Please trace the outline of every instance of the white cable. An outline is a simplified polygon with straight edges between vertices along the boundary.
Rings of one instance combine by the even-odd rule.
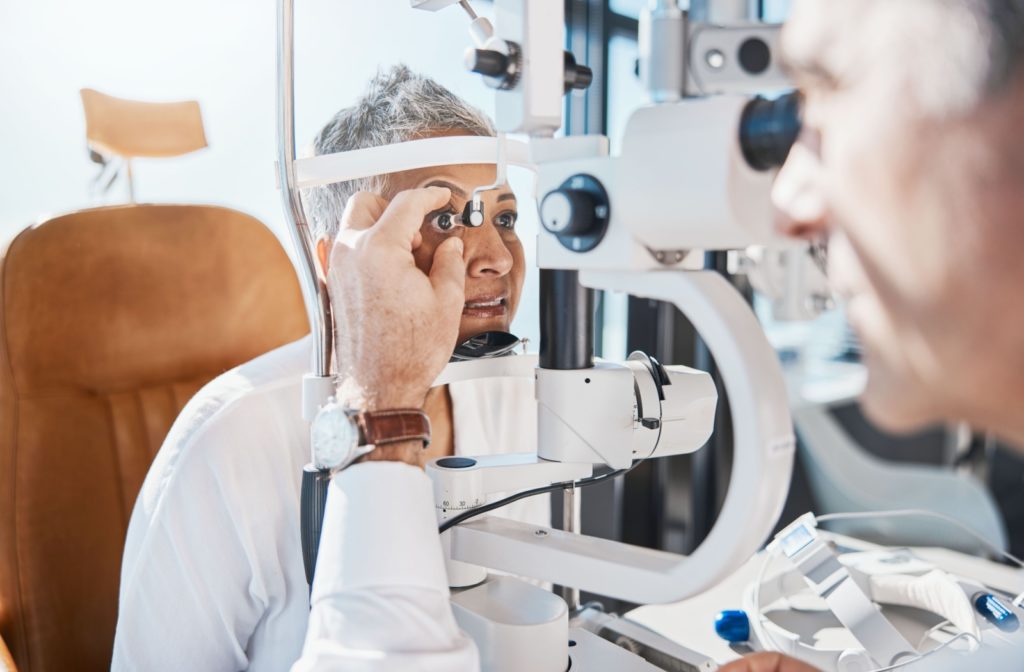
[[[858,512],[825,514],[814,518],[820,523],[832,520],[876,518],[918,517],[930,517],[942,520],[953,525],[979,542],[992,552],[1006,558],[1024,569],[1024,562],[1015,556],[999,548],[968,526],[953,518],[945,515],[921,509],[904,509],[875,512]]]
[[[929,638],[937,631],[948,625],[952,625],[952,622],[948,620],[944,620],[926,631],[917,644],[916,648],[920,649]]]
[[[981,644],[980,640],[971,633],[967,632],[961,632],[932,650],[909,659],[886,667],[878,668],[871,672],[888,672],[915,663],[919,662],[939,652],[960,639],[969,639],[974,641],[977,646]]]

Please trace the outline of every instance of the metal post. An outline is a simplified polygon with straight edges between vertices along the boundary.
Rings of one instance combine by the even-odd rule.
[[[580,286],[577,271],[541,269],[540,274],[540,319],[541,333],[539,366],[543,368],[564,370],[589,368],[593,366],[594,316],[594,291]],[[563,491],[562,510],[562,530],[578,534],[582,533],[582,524],[580,494],[575,487]],[[571,614],[580,606],[580,590],[566,586],[561,586],[561,595],[568,605]]]
[[[562,530],[575,534],[582,534],[581,499],[582,491],[574,487],[563,491],[563,515]],[[579,609],[581,601],[579,589],[566,586],[561,586],[562,597],[568,605],[570,615]]]
[[[332,383],[330,369],[333,350],[333,320],[325,273],[317,259],[314,239],[310,231],[295,183],[294,72],[294,0],[279,0],[277,56],[278,177],[286,222],[295,251],[298,277],[302,287],[313,340],[313,378],[307,376],[303,382],[302,412],[305,419],[310,422]],[[315,459],[303,469],[300,493],[300,535],[307,580],[311,588],[315,569],[330,471],[316,468]]]
[[[333,351],[333,321],[325,274],[317,260],[314,240],[309,228],[295,183],[294,72],[294,0],[280,0],[278,17],[277,60],[278,175],[287,226],[295,249],[298,275],[305,296],[309,323],[314,340],[313,371],[317,376],[326,377],[330,375],[331,356]]]
[[[129,202],[133,204],[136,202],[135,199],[134,180],[131,159],[125,159],[126,175],[128,190]]]
[[[540,368],[565,370],[589,368],[593,366],[594,314],[594,291],[580,286],[577,271],[540,269],[540,343],[539,364]]]

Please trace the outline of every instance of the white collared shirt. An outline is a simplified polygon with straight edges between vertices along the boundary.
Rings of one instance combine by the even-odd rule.
[[[307,337],[223,374],[198,393],[187,405],[169,433],[146,478],[132,514],[124,553],[119,611],[112,670],[285,671],[301,656],[311,606],[300,549],[299,508],[301,469],[309,461],[309,429],[301,417],[301,378],[309,369],[312,339]],[[455,453],[472,455],[536,450],[536,409],[531,380],[495,379],[451,385]],[[542,525],[551,523],[547,497],[519,501],[502,510],[504,516]],[[389,542],[389,530],[372,526],[372,538],[336,549],[339,558],[352,560],[367,552],[372,540]],[[440,610],[450,617],[446,598]]]

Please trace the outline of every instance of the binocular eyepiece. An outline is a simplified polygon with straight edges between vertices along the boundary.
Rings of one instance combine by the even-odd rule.
[[[748,103],[742,114],[740,124],[740,143],[743,154],[748,164],[754,169],[760,171],[781,167],[786,159],[801,130],[800,93],[792,92],[774,99],[756,97]]]

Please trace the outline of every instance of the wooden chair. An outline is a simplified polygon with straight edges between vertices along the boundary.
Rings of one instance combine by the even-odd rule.
[[[132,159],[140,157],[159,158],[174,157],[202,149],[207,145],[199,103],[195,101],[152,103],[121,99],[85,87],[80,92],[85,116],[87,144],[94,155],[94,160],[105,165],[110,158],[118,157],[124,161],[130,201],[134,202],[134,180],[132,170]]]

